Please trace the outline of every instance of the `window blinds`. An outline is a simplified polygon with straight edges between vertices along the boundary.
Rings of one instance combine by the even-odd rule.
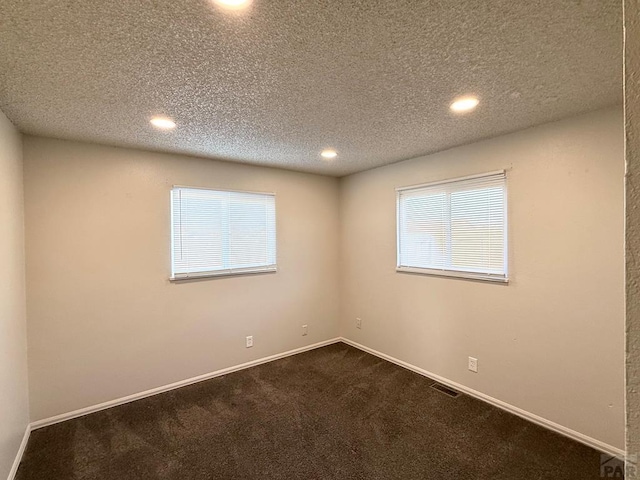
[[[502,281],[507,280],[507,243],[506,182],[505,171],[424,185],[397,189],[398,253],[398,271],[439,274]]]
[[[275,195],[271,194],[225,191],[183,187],[174,187],[171,192],[172,216],[172,279],[178,279],[218,275],[275,271],[276,263]]]

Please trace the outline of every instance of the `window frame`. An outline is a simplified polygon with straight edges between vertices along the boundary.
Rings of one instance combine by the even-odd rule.
[[[263,192],[244,190],[204,187],[185,185],[172,185],[169,198],[170,206],[170,271],[169,282],[180,282],[201,279],[230,277],[271,273],[275,273],[278,271],[277,262],[278,243],[277,226],[277,197],[275,192]],[[274,201],[274,214],[275,250],[274,254],[275,262],[274,266],[255,267],[251,267],[202,272],[180,273],[176,274],[174,271],[174,238],[175,228],[173,219],[174,217],[174,204],[173,200],[174,192],[178,189],[186,189],[201,190],[228,193],[236,193],[269,196],[273,197]]]
[[[414,274],[475,280],[496,283],[508,284],[510,279],[509,274],[509,253],[508,216],[508,186],[506,170],[498,170],[484,173],[420,184],[398,187],[395,189],[396,193],[396,272]],[[401,192],[431,187],[439,185],[450,184],[486,177],[496,176],[497,175],[504,175],[504,229],[503,233],[504,237],[504,274],[495,274],[462,270],[414,267],[401,265],[401,229],[400,218]]]

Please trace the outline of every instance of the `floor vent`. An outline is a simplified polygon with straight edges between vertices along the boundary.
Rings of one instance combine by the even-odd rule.
[[[431,389],[432,388],[453,398],[459,397],[460,393],[443,385],[438,383],[435,383],[431,385]]]

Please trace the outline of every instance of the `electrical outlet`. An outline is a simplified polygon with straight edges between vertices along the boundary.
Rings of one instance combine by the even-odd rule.
[[[359,318],[356,318],[356,327],[359,329],[363,328],[362,327],[362,322],[361,318],[357,317]]]
[[[246,339],[246,348],[250,348],[253,347],[253,336],[247,336]]]
[[[473,371],[471,372],[477,373],[478,371],[478,359],[473,357],[468,357],[468,370]]]
[[[302,328],[302,336],[304,336],[308,335],[308,325],[303,325]]]

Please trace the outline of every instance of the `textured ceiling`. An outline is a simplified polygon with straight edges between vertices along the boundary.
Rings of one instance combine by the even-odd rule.
[[[340,176],[621,102],[622,88],[622,2],[617,0],[312,0],[256,0],[243,14],[223,12],[207,0],[0,0],[0,107],[22,131],[32,134],[196,155],[241,162],[268,165]],[[453,116],[447,108],[453,98],[470,92],[482,98],[478,110],[466,116]],[[147,119],[156,113],[173,117],[179,126],[172,133],[151,129]],[[327,146],[337,149],[340,157],[330,162],[318,155]]]

